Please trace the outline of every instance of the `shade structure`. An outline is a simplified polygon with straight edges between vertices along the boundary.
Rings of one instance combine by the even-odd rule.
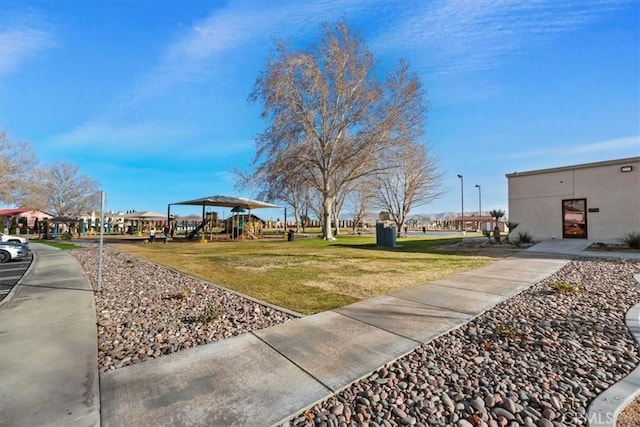
[[[217,195],[196,199],[173,203],[170,205],[184,205],[207,206],[214,206],[234,208],[238,207],[246,209],[269,208],[277,208],[279,206],[264,202],[240,197],[236,197]]]
[[[167,215],[151,211],[142,211],[140,212],[133,212],[123,215],[123,218],[133,220],[146,220],[150,221],[157,220],[162,220],[167,218]]]
[[[206,197],[168,204],[167,217],[170,217],[171,205],[183,205],[202,206],[202,223],[188,234],[187,238],[192,239],[200,229],[204,229],[208,221],[205,216],[205,207],[209,206],[224,207],[232,208],[232,213],[237,214],[254,209],[265,208],[279,208],[279,206],[256,200],[240,197],[216,195]],[[239,218],[236,214],[236,221],[233,233],[235,238],[241,236],[237,234],[241,229],[241,223]],[[203,242],[205,238],[203,232],[202,237]]]
[[[147,224],[157,221],[162,221],[167,219],[167,216],[163,214],[151,211],[142,211],[138,212],[134,212],[128,213],[122,216],[125,220],[134,221],[136,222],[136,234],[141,236],[141,232],[145,229]]]

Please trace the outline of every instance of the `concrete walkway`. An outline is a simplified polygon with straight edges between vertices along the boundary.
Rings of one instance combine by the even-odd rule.
[[[564,266],[574,254],[578,254],[588,246],[589,241],[562,241],[562,251],[554,252],[554,242],[544,251],[528,250],[474,271],[460,274],[413,288],[310,316],[258,331],[103,374],[101,380],[102,421],[104,426],[152,425],[181,426],[205,425],[214,426],[249,426],[278,424],[394,360],[441,335],[464,324],[499,303],[526,289]]]
[[[32,264],[23,277],[0,305],[0,426],[100,426],[98,383],[96,317],[93,292],[81,266],[72,255],[46,245],[31,243],[31,247],[34,257]]]

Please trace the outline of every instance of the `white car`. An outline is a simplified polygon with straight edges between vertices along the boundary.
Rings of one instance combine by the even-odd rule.
[[[10,242],[0,242],[0,263],[5,263],[11,260],[15,260],[23,258],[29,256],[29,250],[28,246],[20,243]]]
[[[0,242],[12,242],[24,244],[28,244],[28,238],[19,236],[0,233]]]

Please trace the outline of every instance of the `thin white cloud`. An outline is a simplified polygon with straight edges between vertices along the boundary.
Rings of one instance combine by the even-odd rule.
[[[507,0],[452,0],[439,2],[416,2],[404,10],[399,9],[394,18],[400,24],[379,35],[374,43],[377,48],[410,52],[418,51],[423,52],[418,67],[434,75],[450,74],[468,71],[479,71],[493,69],[507,55],[517,54],[534,44],[547,43],[559,34],[569,32],[595,20],[602,18],[603,14],[630,2],[632,0],[613,0],[592,2],[544,0],[537,1]]]
[[[225,60],[231,56],[237,56],[239,50],[266,51],[271,48],[271,42],[265,47],[265,41],[293,37],[299,38],[310,32],[317,32],[319,22],[335,20],[352,13],[356,14],[376,3],[375,0],[352,2],[346,2],[339,0],[325,0],[304,2],[290,1],[272,2],[267,8],[261,0],[229,2],[224,8],[215,10],[210,16],[196,23],[170,43],[158,63],[136,90],[135,100],[157,95],[167,91],[177,84],[207,81],[215,78],[217,72],[228,64],[238,64],[235,60]],[[256,59],[250,55],[248,59]]]
[[[640,136],[627,137],[576,145],[555,146],[541,149],[524,151],[506,156],[507,159],[517,159],[541,157],[546,157],[580,155],[598,153],[614,153],[626,150],[637,153],[635,154],[640,156]]]
[[[145,76],[141,85],[137,88],[135,99],[150,97],[160,94],[170,89],[177,84],[199,82],[213,78],[216,70],[225,65],[221,63],[215,64],[212,60],[249,43],[263,34],[265,22],[273,22],[279,20],[274,8],[265,14],[263,8],[247,9],[238,7],[231,9],[218,10],[208,17],[192,26],[188,31],[169,44],[159,63],[151,72],[149,76]],[[231,5],[236,6],[237,2]]]
[[[526,1],[518,0],[453,0],[434,2],[408,0],[402,5],[371,0],[354,2],[341,0],[283,1],[272,3],[267,9],[260,0],[232,1],[196,23],[169,43],[158,63],[141,81],[135,92],[134,101],[164,93],[181,83],[196,83],[215,80],[226,71],[231,75],[246,72],[244,68],[230,69],[231,65],[243,67],[238,59],[243,56],[254,61],[267,53],[272,44],[264,40],[284,39],[301,40],[307,35],[317,33],[319,22],[331,22],[345,17],[356,28],[368,31],[365,38],[375,53],[409,56],[415,69],[434,76],[447,76],[471,71],[475,73],[495,69],[505,56],[517,54],[537,43],[548,43],[559,34],[572,31],[603,16],[607,12],[632,0],[606,0],[594,2],[559,2],[555,0]],[[373,15],[376,22],[369,21]]]
[[[247,140],[237,141],[227,141],[220,143],[214,143],[212,137],[212,142],[208,143],[199,143],[180,148],[181,156],[202,158],[213,157],[220,159],[234,158],[240,155],[245,155],[248,159],[252,158],[255,150],[255,146],[254,141]]]
[[[213,143],[213,136],[210,143],[202,143],[206,136],[197,135],[198,129],[176,126],[164,122],[152,121],[124,124],[116,124],[103,121],[91,121],[83,124],[65,133],[57,135],[44,142],[45,146],[52,147],[58,152],[62,151],[70,153],[85,148],[87,153],[117,155],[145,154],[149,152],[160,153],[170,153],[172,160],[197,158],[201,159],[212,158],[218,159],[233,158],[239,155],[246,155],[249,159],[253,154],[254,146],[253,141],[246,140],[238,141],[227,141],[223,144]]]
[[[174,146],[189,135],[189,131],[169,124],[151,121],[130,124],[116,125],[98,121],[94,121],[83,124],[68,132],[53,137],[49,140],[59,149],[67,149],[86,148],[87,150],[110,151],[117,153],[122,153],[134,151],[143,152],[148,149],[158,151],[168,147]]]
[[[0,79],[5,78],[8,74],[16,72],[23,64],[35,57],[43,50],[53,47],[55,43],[53,36],[47,32],[36,28],[6,28],[0,29]]]

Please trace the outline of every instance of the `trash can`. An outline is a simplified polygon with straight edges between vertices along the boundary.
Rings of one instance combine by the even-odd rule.
[[[381,247],[396,247],[396,227],[387,222],[380,221],[376,223],[376,246]]]
[[[287,241],[294,241],[295,235],[295,234],[294,230],[290,229],[288,232],[287,237]]]
[[[385,228],[385,236],[384,241],[385,239],[385,245],[388,247],[392,247],[392,248],[397,246],[396,244],[397,230],[395,226],[389,225],[389,226]]]
[[[376,222],[376,246],[381,247],[383,247],[385,242],[384,239],[385,238],[384,233],[384,228],[385,224],[382,222]]]

